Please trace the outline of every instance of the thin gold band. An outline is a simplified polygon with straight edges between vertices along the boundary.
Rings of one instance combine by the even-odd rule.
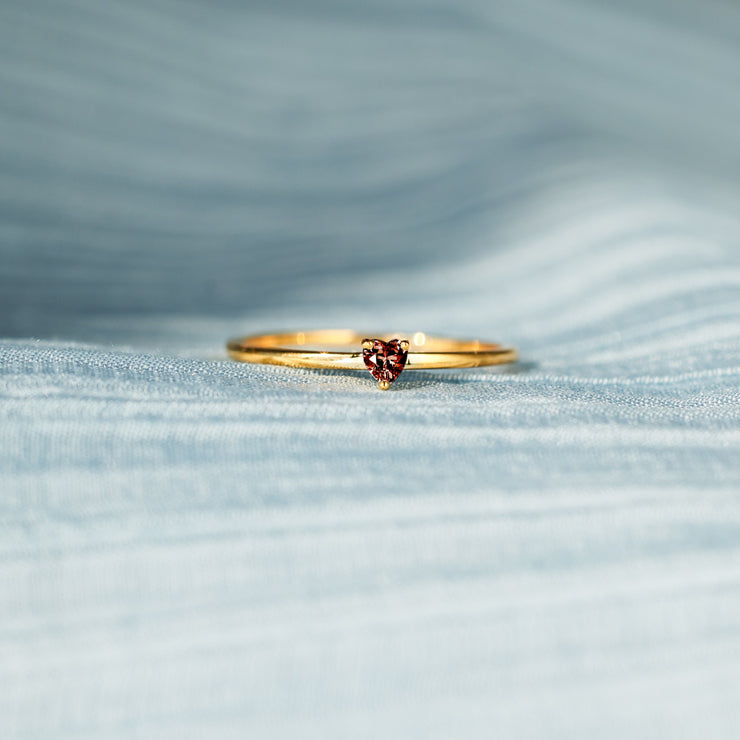
[[[406,369],[432,369],[477,367],[515,362],[519,356],[516,349],[476,340],[461,340],[434,336],[419,332],[409,334],[404,332],[375,334],[371,333],[360,334],[352,330],[315,330],[311,331],[255,335],[229,341],[226,348],[233,359],[244,362],[279,365],[304,368],[323,368],[349,370],[366,370],[362,349],[362,341],[369,337],[389,341],[394,338],[405,337],[409,344]]]

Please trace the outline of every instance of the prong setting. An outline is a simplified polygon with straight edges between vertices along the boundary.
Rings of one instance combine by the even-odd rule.
[[[378,338],[372,339],[366,338],[362,340],[363,358],[365,364],[371,374],[378,382],[378,387],[382,390],[387,390],[400,374],[405,367],[408,355],[408,348],[410,344],[408,340],[395,338],[386,341]]]

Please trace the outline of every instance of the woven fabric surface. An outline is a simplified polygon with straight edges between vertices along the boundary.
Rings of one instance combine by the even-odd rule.
[[[740,736],[740,293],[740,9],[723,2],[586,3],[573,0],[271,3],[32,1],[0,3],[0,734],[1,738],[735,738]],[[505,341],[520,347],[521,363],[505,368],[406,373],[384,394],[367,374],[244,365],[226,359],[224,340],[253,331],[321,326],[430,332]]]

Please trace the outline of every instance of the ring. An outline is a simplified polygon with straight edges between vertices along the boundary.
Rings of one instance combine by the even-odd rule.
[[[381,390],[387,390],[404,369],[420,370],[425,369],[468,368],[516,362],[518,355],[516,349],[494,343],[438,337],[420,332],[405,335],[401,333],[379,334],[360,334],[352,330],[313,330],[255,335],[229,341],[226,346],[230,356],[238,361],[262,364],[272,364],[292,367],[351,370],[369,370]]]

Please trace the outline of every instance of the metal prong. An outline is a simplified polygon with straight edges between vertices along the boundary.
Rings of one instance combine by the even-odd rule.
[[[400,341],[400,346],[403,351],[408,351],[408,350],[410,346],[410,342],[408,340],[404,339]]]
[[[373,348],[373,344],[374,344],[373,340],[366,338],[364,339],[363,339],[361,344],[363,349],[365,349],[369,350]]]
[[[387,380],[379,380],[378,384],[380,389],[384,391],[388,390],[390,386],[390,382]]]

